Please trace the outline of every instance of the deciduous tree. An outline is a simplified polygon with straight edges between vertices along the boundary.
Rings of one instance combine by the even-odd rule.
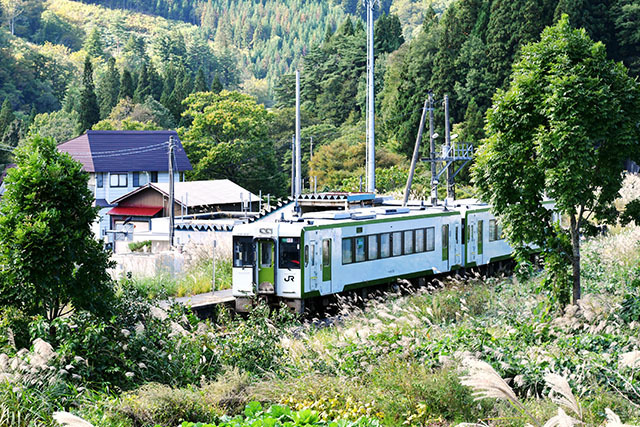
[[[75,309],[85,309],[98,314],[108,314],[113,289],[111,280],[106,270],[111,266],[108,253],[103,250],[102,244],[95,239],[90,227],[97,213],[92,206],[93,195],[87,186],[89,175],[81,170],[81,165],[66,154],[59,152],[53,139],[36,136],[15,151],[17,168],[10,170],[5,180],[6,188],[0,207],[0,305],[16,307],[31,315],[41,315],[51,320]]]
[[[605,46],[590,39],[584,30],[572,29],[565,14],[557,24],[544,30],[540,41],[523,47],[521,59],[515,64],[509,88],[496,94],[493,107],[487,113],[487,140],[479,151],[474,171],[474,178],[481,197],[491,204],[503,223],[505,235],[513,247],[521,248],[534,242],[547,251],[556,265],[572,268],[573,303],[580,299],[580,235],[589,228],[589,219],[611,222],[618,216],[612,202],[617,197],[623,178],[623,161],[627,158],[638,158],[640,151],[638,123],[640,119],[640,91],[638,83],[628,76],[627,69],[620,63],[607,59]],[[542,205],[545,196],[554,199],[557,211],[569,219],[569,227],[566,231],[553,226],[551,213]]]

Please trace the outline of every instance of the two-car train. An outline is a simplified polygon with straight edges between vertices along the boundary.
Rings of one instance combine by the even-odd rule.
[[[386,204],[377,206],[352,209],[311,212],[296,216],[295,210],[251,223],[236,226],[233,232],[233,293],[238,311],[247,311],[252,297],[259,296],[281,301],[300,312],[304,309],[306,301],[355,289],[389,283],[399,278],[414,278],[450,272],[460,269],[486,265],[512,257],[512,249],[502,236],[500,226],[487,205],[473,200],[459,200],[452,206],[427,206],[403,207]],[[553,208],[553,202],[547,202],[548,209]]]

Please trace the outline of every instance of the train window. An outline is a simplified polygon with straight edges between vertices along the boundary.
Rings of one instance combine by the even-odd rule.
[[[305,245],[304,252],[304,259],[305,267],[308,266],[309,260],[309,246],[307,245]]]
[[[407,230],[405,231],[404,232],[404,254],[410,254],[414,253],[414,231],[412,230]]]
[[[279,268],[296,269],[300,269],[300,238],[287,237],[285,238],[280,238],[279,247]]]
[[[484,221],[479,219],[478,224],[478,238],[477,251],[478,255],[482,255],[483,253],[483,225]]]
[[[374,260],[378,258],[378,235],[369,235],[371,236],[367,236],[368,242],[368,259],[370,260]]]
[[[430,227],[425,230],[426,232],[426,251],[434,251],[435,249],[435,227]]]
[[[342,263],[344,264],[348,264],[353,263],[353,239],[351,238],[343,238],[342,241]]]
[[[417,229],[419,230],[415,230],[415,249],[416,253],[423,252],[425,251],[425,230],[423,229]]]
[[[398,231],[399,232],[393,232],[392,235],[392,256],[398,256],[402,255],[402,232]]]
[[[498,222],[494,219],[492,219],[489,223],[489,241],[495,241],[503,239],[502,235],[502,231],[501,227]]]
[[[449,259],[449,225],[447,224],[442,226],[442,260],[445,261]]]
[[[315,266],[315,248],[316,248],[315,244],[311,244],[310,256],[311,260],[311,265],[314,266]]]
[[[389,257],[391,253],[390,250],[391,243],[390,242],[390,237],[391,237],[390,233],[384,233],[380,235],[380,258],[385,258]]]
[[[268,241],[259,242],[260,246],[260,267],[272,267],[272,242]]]
[[[366,252],[365,237],[359,237],[355,238],[355,261],[357,262],[361,262],[366,260]]]
[[[252,237],[241,237],[237,236],[233,238],[233,244],[234,252],[233,263],[233,267],[246,267],[253,266],[254,262],[254,252],[253,241]]]

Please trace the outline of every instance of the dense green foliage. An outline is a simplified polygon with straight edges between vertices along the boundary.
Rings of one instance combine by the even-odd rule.
[[[5,181],[6,189],[0,207],[0,286],[2,290],[0,298],[0,306],[13,306],[30,315],[40,315],[52,320],[75,309],[85,309],[97,314],[108,314],[113,283],[106,271],[110,264],[108,255],[103,249],[101,243],[95,240],[90,227],[96,216],[96,210],[92,206],[93,196],[87,185],[89,175],[81,170],[81,165],[67,155],[57,151],[54,140],[36,136],[17,150],[16,157],[17,167],[9,171]]]
[[[628,47],[638,48],[637,27],[630,24],[637,17],[638,9],[629,2],[612,0],[607,2],[591,1],[522,0],[513,1],[491,0],[454,1],[440,18],[427,10],[420,33],[388,60],[381,114],[390,139],[394,139],[402,152],[410,156],[420,117],[420,108],[430,89],[438,99],[447,93],[452,101],[451,112],[455,130],[460,136],[458,141],[467,141],[477,144],[483,136],[483,116],[496,89],[508,83],[512,63],[525,43],[538,40],[542,29],[557,20],[562,13],[568,13],[571,25],[579,28],[583,26],[594,40],[606,42],[608,56],[615,60],[623,60],[626,66],[631,67],[632,75],[637,76],[637,58]],[[437,105],[436,113],[437,131],[442,135],[443,110]]]
[[[310,426],[345,427],[377,427],[381,424],[377,420],[364,417],[354,422],[342,420],[333,420],[327,421],[321,420],[317,413],[309,409],[305,409],[297,411],[292,411],[287,405],[273,405],[269,408],[265,408],[257,401],[247,403],[243,414],[234,417],[228,416],[223,416],[218,423],[203,423],[183,422],[180,427],[287,427]]]
[[[487,140],[478,153],[474,171],[474,179],[481,196],[490,203],[503,222],[505,234],[513,247],[520,248],[533,243],[560,256],[566,266],[573,265],[573,303],[580,299],[580,235],[589,228],[588,218],[593,215],[597,222],[616,223],[618,213],[613,204],[622,185],[624,160],[628,158],[640,160],[640,133],[637,126],[640,121],[640,86],[627,72],[623,65],[607,59],[604,44],[592,42],[584,30],[571,29],[566,14],[555,26],[545,29],[540,42],[524,46],[520,60],[514,65],[513,76],[508,91],[499,91],[494,98],[494,104],[487,114]],[[551,215],[542,203],[545,196],[553,199],[558,212],[569,218],[569,227],[566,231],[553,226]]]

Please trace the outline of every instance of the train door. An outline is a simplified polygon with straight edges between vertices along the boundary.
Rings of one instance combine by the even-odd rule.
[[[269,239],[258,239],[257,244],[258,255],[257,270],[257,274],[258,292],[262,294],[275,294],[275,245],[273,241]]]
[[[450,228],[449,224],[443,224],[442,227],[441,239],[442,249],[442,259],[444,266],[444,271],[448,271],[450,265],[449,260],[450,256],[449,240],[450,242]]]
[[[453,242],[454,240],[454,249],[455,265],[462,265],[462,250],[464,246],[464,240],[462,239],[462,235],[464,228],[464,223],[461,224],[457,222],[453,228],[454,230]]]
[[[472,215],[469,215],[467,224],[464,232],[466,236],[466,245],[465,250],[466,256],[466,264],[471,264],[476,262],[477,244],[477,237],[475,231],[477,226],[476,217]]]
[[[322,240],[321,253],[321,271],[322,286],[321,294],[327,294],[331,292],[332,276],[332,238],[327,238]]]
[[[482,265],[484,262],[483,252],[484,232],[484,220],[477,220],[477,244],[476,261],[477,265]]]
[[[309,282],[310,290],[313,291],[319,290],[319,283],[320,269],[318,260],[319,258],[317,252],[318,250],[316,242],[309,243],[309,259],[304,261],[308,262],[309,274]]]

